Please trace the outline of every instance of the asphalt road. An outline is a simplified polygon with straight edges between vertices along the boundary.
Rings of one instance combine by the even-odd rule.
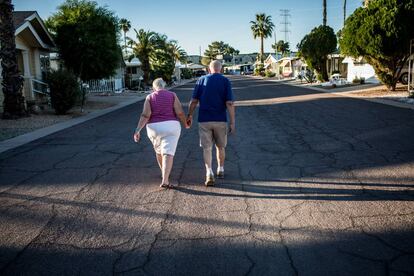
[[[237,134],[229,139],[225,179],[217,182],[216,187],[203,187],[204,171],[196,127],[182,131],[173,169],[172,180],[178,187],[174,190],[159,190],[160,174],[150,143],[145,135],[140,145],[132,142],[132,135],[143,103],[138,103],[47,137],[0,155],[0,275],[7,275],[238,275],[414,275],[414,114],[412,110],[393,107],[245,77],[233,77],[232,81],[237,102]],[[190,99],[193,83],[174,90],[184,102]]]

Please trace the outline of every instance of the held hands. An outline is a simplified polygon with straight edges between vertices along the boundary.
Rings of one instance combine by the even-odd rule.
[[[134,141],[137,143],[140,141],[140,132],[135,132],[133,136]]]
[[[186,129],[187,129],[191,128],[192,124],[192,115],[187,115],[186,122],[186,127],[185,125]]]
[[[235,124],[234,123],[230,123],[229,126],[229,133],[227,134],[231,135],[234,135],[236,132]]]

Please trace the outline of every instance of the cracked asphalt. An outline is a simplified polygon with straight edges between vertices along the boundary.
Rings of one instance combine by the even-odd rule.
[[[246,77],[231,77],[237,102],[237,135],[229,139],[225,179],[218,181],[216,186],[207,188],[202,185],[204,172],[196,127],[182,131],[171,178],[178,187],[174,190],[159,190],[160,174],[151,145],[146,136],[139,145],[132,142],[132,134],[142,107],[141,102],[46,137],[0,155],[0,275],[414,275],[414,111],[379,104]],[[173,90],[186,103],[191,97],[192,83]]]

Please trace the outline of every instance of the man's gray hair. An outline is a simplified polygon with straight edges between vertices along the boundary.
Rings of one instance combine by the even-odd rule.
[[[222,63],[221,62],[217,60],[213,60],[212,62],[211,60],[209,67],[211,68],[209,69],[215,72],[220,72],[222,67]]]
[[[156,91],[164,89],[166,85],[166,83],[162,78],[158,78],[154,80],[152,84],[153,89]]]

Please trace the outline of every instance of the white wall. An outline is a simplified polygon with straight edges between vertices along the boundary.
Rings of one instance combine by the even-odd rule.
[[[351,82],[356,78],[365,78],[365,81],[371,83],[378,83],[380,82],[376,76],[374,69],[371,65],[366,63],[362,64],[354,64],[353,60],[349,59],[348,60],[348,70],[347,81]]]

